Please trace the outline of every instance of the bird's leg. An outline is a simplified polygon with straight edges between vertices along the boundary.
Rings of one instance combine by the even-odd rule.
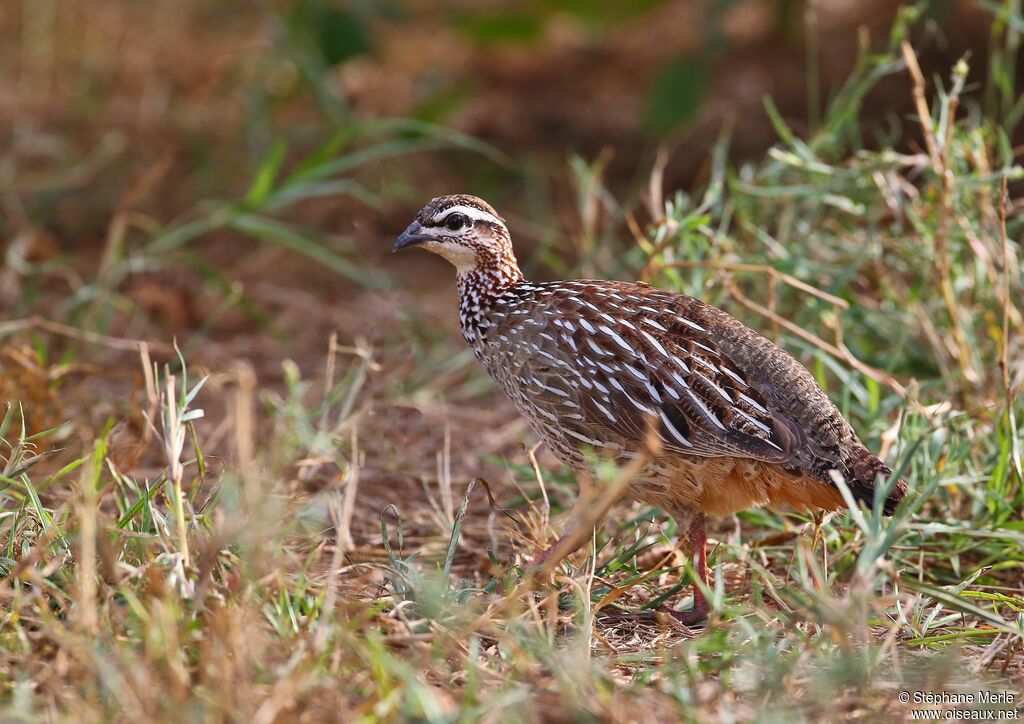
[[[696,513],[692,518],[687,529],[687,536],[693,568],[701,584],[706,586],[708,582],[708,572],[706,558],[706,542],[705,517],[703,513]],[[707,618],[710,608],[700,584],[694,582],[692,586],[693,594],[693,608],[686,611],[678,611],[663,605],[658,608],[659,612],[670,615],[681,624],[689,626],[702,622]]]

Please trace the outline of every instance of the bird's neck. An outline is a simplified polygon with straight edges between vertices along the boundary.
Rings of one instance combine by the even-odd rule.
[[[467,271],[460,271],[457,276],[460,305],[460,320],[464,336],[471,345],[478,341],[483,327],[487,326],[486,315],[496,298],[524,278],[514,257],[490,260],[485,264],[481,264]]]

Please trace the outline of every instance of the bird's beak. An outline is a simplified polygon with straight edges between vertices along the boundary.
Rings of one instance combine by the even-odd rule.
[[[413,221],[401,235],[396,240],[392,251],[397,251],[403,248],[421,243],[429,240],[433,237],[424,233],[421,224],[417,221]]]

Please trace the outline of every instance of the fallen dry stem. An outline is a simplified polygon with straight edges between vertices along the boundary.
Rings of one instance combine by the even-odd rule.
[[[912,91],[919,120],[933,170],[937,174],[942,175],[942,166],[940,154],[931,127],[931,115],[928,106],[925,91],[925,80],[912,47],[909,42],[904,41],[901,45],[901,52],[913,82]]]
[[[41,331],[117,350],[140,351],[144,344],[162,353],[170,354],[174,352],[173,346],[157,341],[148,341],[128,339],[106,335],[74,327],[49,320],[39,316],[33,316],[27,318],[9,321],[0,323],[0,337],[27,331]]]
[[[593,529],[602,520],[613,505],[621,499],[627,487],[636,477],[650,459],[650,453],[645,453],[637,456],[627,465],[620,468],[615,478],[601,489],[589,500],[581,498],[574,507],[572,521],[566,534],[556,542],[537,571],[539,575],[546,575],[568,555],[577,550],[592,534]]]
[[[743,263],[718,262],[702,260],[692,260],[660,264],[661,268],[678,268],[682,269],[697,268],[705,268],[711,270],[734,271],[760,273],[769,275],[773,281],[780,281],[792,287],[800,290],[842,309],[849,309],[849,304],[846,300],[821,290],[788,274],[766,265]]]

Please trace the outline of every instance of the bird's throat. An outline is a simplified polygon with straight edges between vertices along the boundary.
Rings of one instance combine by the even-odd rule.
[[[487,313],[497,298],[511,287],[524,278],[516,262],[512,259],[503,263],[494,263],[480,266],[465,272],[458,273],[457,277],[460,307],[460,320],[464,336],[471,345],[477,341]]]

